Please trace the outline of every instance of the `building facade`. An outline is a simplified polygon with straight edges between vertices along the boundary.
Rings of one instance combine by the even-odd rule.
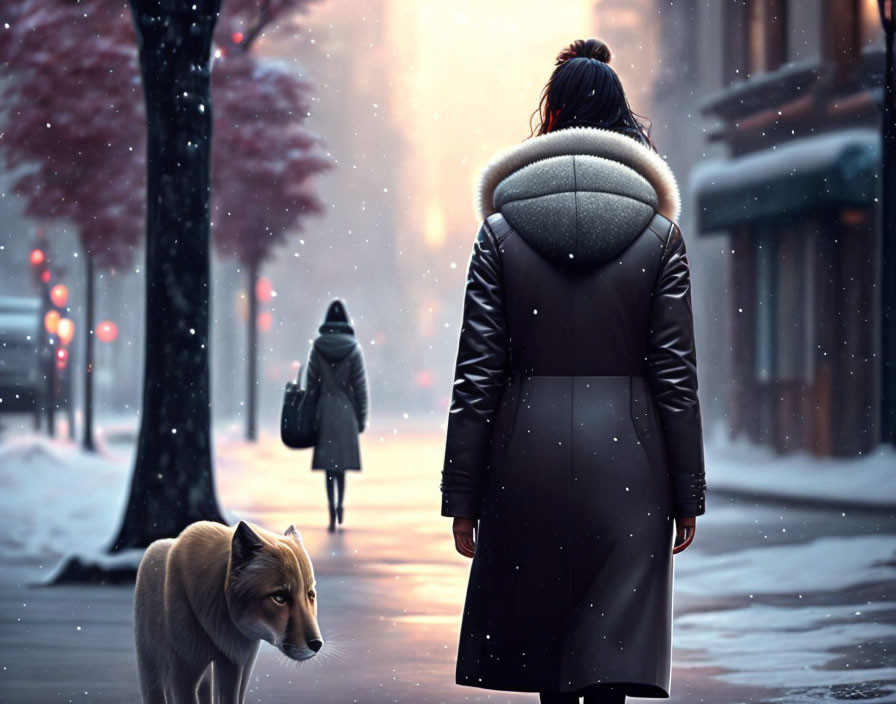
[[[678,120],[670,132],[700,129],[704,149],[688,158],[691,174],[686,192],[690,208],[690,226],[710,248],[724,253],[726,273],[724,303],[726,324],[715,331],[726,340],[729,380],[725,385],[724,413],[729,432],[782,452],[804,450],[821,455],[859,455],[879,443],[880,399],[880,232],[879,221],[881,92],[884,44],[875,0],[730,0],[708,8],[705,3],[683,2],[663,20],[671,26],[691,25],[669,50],[688,56],[678,80],[691,86],[691,120]],[[682,93],[661,85],[659,95]]]

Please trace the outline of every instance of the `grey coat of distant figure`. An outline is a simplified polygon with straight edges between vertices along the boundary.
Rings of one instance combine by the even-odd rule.
[[[681,232],[672,220],[679,210],[678,188],[663,159],[630,137],[603,129],[569,128],[531,139],[505,152],[486,170],[481,185],[482,228],[475,242],[469,266],[444,465],[442,514],[480,520],[464,612],[457,666],[457,683],[502,690],[572,693],[606,682],[621,687],[629,697],[669,697],[670,674],[674,519],[704,513],[704,466],[687,257]]]
[[[367,421],[368,407],[368,389],[363,354],[341,301],[336,300],[331,303],[309,355],[307,371],[308,390],[320,389],[317,414],[318,424],[317,441],[313,452],[312,469],[332,471],[360,470],[359,433],[363,432]]]

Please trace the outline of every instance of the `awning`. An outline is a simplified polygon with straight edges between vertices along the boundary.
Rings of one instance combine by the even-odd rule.
[[[848,129],[797,140],[738,158],[698,165],[692,172],[691,188],[696,198],[698,232],[703,233],[728,230],[740,225],[802,215],[831,208],[872,206],[877,193],[880,164],[880,137],[877,131],[870,129]]]

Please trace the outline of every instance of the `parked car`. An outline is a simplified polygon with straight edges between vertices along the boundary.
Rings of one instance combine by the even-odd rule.
[[[40,352],[39,348],[41,307],[39,298],[11,297],[0,297],[0,413],[30,411],[35,408],[43,390],[40,369]]]

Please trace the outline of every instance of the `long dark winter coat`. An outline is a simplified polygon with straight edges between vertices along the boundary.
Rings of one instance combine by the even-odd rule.
[[[312,468],[319,470],[361,470],[358,434],[363,431],[366,424],[368,409],[368,393],[365,367],[361,348],[349,323],[342,321],[328,321],[319,328],[320,334],[313,344],[308,361],[308,389],[321,388],[318,403],[318,435],[312,458]],[[321,368],[326,364],[329,375]]]
[[[479,518],[479,531],[464,611],[457,666],[457,683],[494,689],[529,691],[574,691],[599,682],[626,682],[629,696],[668,697],[670,677],[673,518],[704,513],[704,471],[687,257],[679,228],[669,219],[677,216],[679,200],[675,179],[661,158],[629,137],[593,128],[573,128],[531,139],[500,156],[483,175],[480,206],[485,220],[475,242],[469,267],[442,482],[442,515]]]

